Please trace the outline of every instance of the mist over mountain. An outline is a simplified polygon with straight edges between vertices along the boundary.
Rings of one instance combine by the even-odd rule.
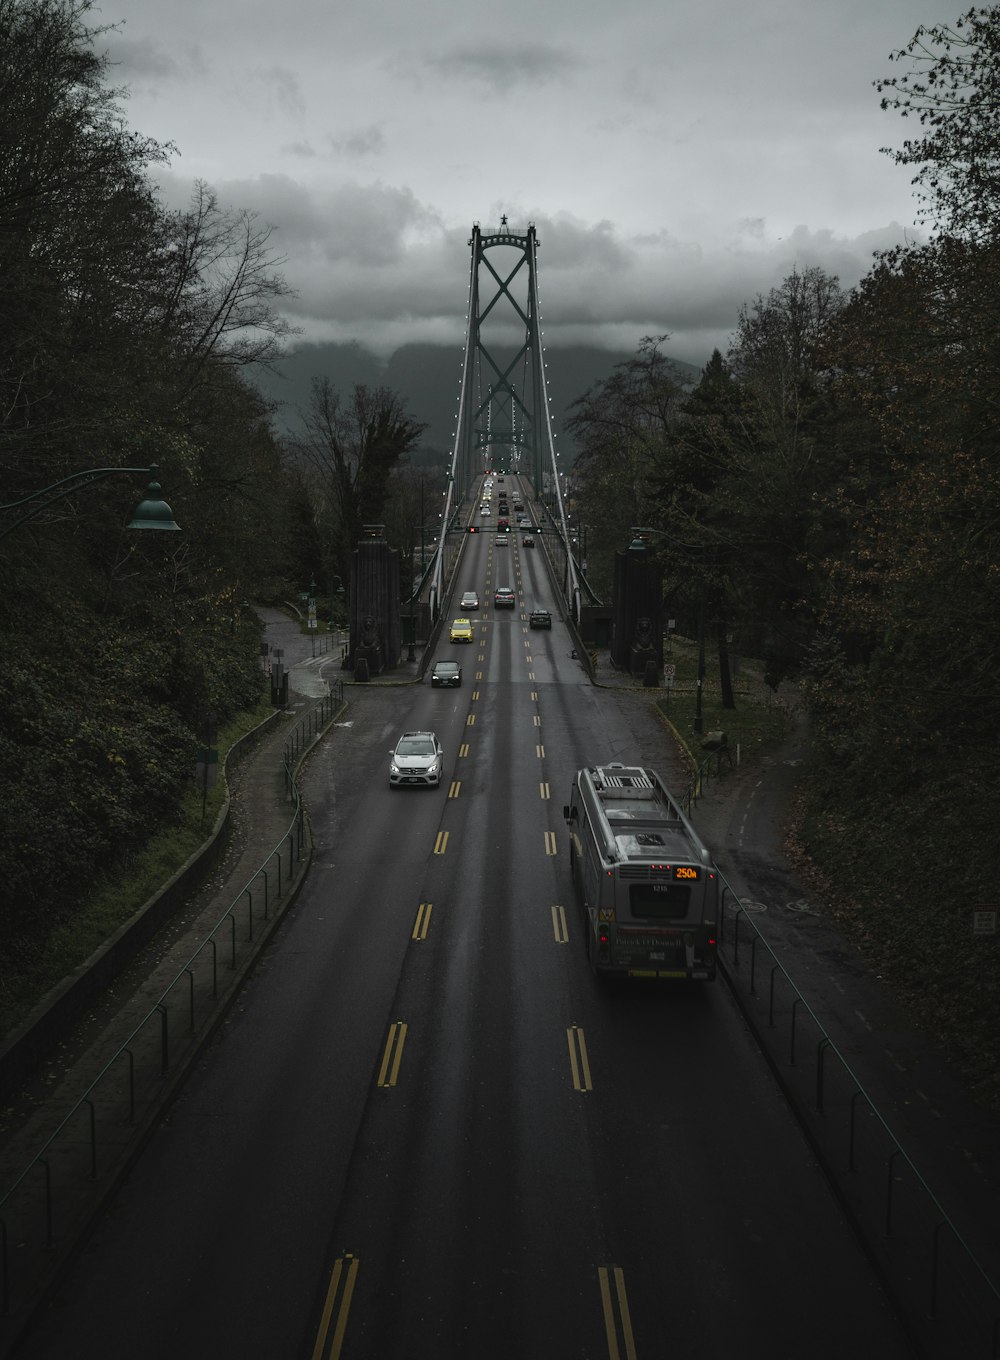
[[[404,345],[385,359],[357,343],[302,345],[279,360],[274,372],[257,368],[252,378],[265,397],[277,403],[274,421],[280,433],[291,434],[301,429],[301,412],[307,408],[313,378],[327,377],[344,397],[357,384],[390,387],[405,403],[409,415],[427,425],[422,446],[427,453],[450,454],[461,386],[463,349],[429,344]],[[565,428],[572,406],[590,387],[608,378],[616,365],[632,358],[634,354],[582,346],[545,349],[546,373],[558,450],[570,460],[576,450]],[[696,382],[700,371],[691,365],[675,361],[683,380]],[[514,353],[497,348],[493,355],[504,366]]]

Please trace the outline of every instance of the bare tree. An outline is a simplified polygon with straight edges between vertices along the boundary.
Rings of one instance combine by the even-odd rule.
[[[194,381],[212,357],[234,366],[271,362],[280,351],[280,342],[295,330],[276,309],[282,298],[294,295],[277,271],[285,261],[270,249],[271,227],[262,224],[250,210],[220,207],[215,191],[199,180],[195,186],[189,211],[176,215],[167,248],[168,280],[163,316],[163,330],[180,334],[185,350],[184,360]]]
[[[416,447],[425,426],[409,418],[399,397],[388,388],[357,385],[345,402],[327,377],[314,379],[308,408],[302,415],[304,435],[294,443],[297,451],[321,476],[323,491],[329,502],[339,530],[338,559],[345,574],[348,554],[360,536],[363,523],[382,522],[388,493],[390,476],[406,453]]]

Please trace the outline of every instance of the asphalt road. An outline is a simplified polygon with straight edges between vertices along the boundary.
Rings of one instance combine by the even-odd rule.
[[[19,1355],[30,1357],[327,1357],[392,1360],[396,1357],[780,1357],[908,1356],[912,1353],[725,986],[604,986],[588,972],[571,891],[562,807],[579,764],[616,759],[656,765],[669,782],[681,779],[667,737],[640,698],[590,687],[557,615],[551,633],[528,631],[525,604],[552,600],[540,558],[514,535],[503,549],[487,534],[470,536],[455,593],[477,588],[483,600],[472,646],[440,645],[439,656],[461,656],[462,689],[355,687],[346,717],[309,764],[302,783],[317,849],[308,884],[232,1012]],[[389,790],[388,753],[402,729],[434,728],[446,751],[445,777],[439,790]],[[490,602],[496,584],[515,585],[519,608],[497,613]]]

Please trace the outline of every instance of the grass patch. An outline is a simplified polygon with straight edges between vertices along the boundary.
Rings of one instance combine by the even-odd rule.
[[[111,870],[96,877],[93,888],[74,915],[53,931],[37,964],[22,974],[5,974],[3,994],[0,998],[0,1038],[6,1035],[22,1021],[47,992],[85,962],[110,936],[133,917],[206,841],[224,801],[225,785],[221,777],[207,793],[203,817],[201,788],[190,787],[178,808],[176,819]],[[264,699],[256,708],[240,715],[218,734],[219,766],[236,742],[257,726],[274,710]]]
[[[720,681],[717,672],[706,674],[702,689],[702,730],[699,735],[694,729],[697,706],[698,647],[695,641],[674,636],[665,655],[665,665],[675,667],[674,681],[671,690],[657,699],[657,707],[675,727],[696,760],[701,756],[700,743],[710,731],[720,730],[726,733],[729,748],[735,761],[738,746],[741,764],[752,759],[759,748],[784,736],[789,722],[788,702],[776,697],[763,681],[757,662],[743,662],[733,678],[736,706],[733,710],[723,707]]]

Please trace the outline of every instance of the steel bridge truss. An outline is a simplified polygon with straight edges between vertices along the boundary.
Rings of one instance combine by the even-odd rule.
[[[537,236],[532,222],[524,235],[509,231],[505,215],[498,232],[484,235],[477,223],[472,227],[467,329],[462,380],[443,522],[448,527],[459,514],[474,480],[487,470],[515,472],[530,481],[535,499],[543,503],[565,545],[569,539],[546,384],[538,298]],[[564,585],[567,606],[579,621],[580,589],[572,553],[568,553]],[[444,557],[439,553],[432,592],[436,608],[443,596]]]

